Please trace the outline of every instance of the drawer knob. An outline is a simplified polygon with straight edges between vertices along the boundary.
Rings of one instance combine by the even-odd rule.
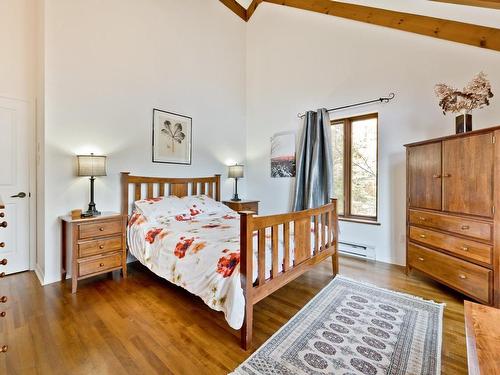
[[[104,263],[100,263],[99,265],[100,267],[104,267]]]
[[[5,246],[5,242],[0,242],[0,248],[4,248]]]
[[[104,231],[104,227],[100,227],[99,230],[100,231]]]
[[[426,221],[426,218],[424,217],[419,217],[419,220],[422,221]]]
[[[419,262],[420,261],[424,261],[424,258],[420,257],[418,257]]]
[[[1,272],[0,274],[0,278],[6,277],[5,276],[5,272]]]
[[[464,251],[469,251],[469,248],[467,246],[463,246],[462,249]]]
[[[441,178],[441,175],[439,174],[435,174],[434,173],[433,178]]]
[[[2,221],[4,222],[0,223],[0,227],[6,228],[8,224],[7,223],[6,221]]]
[[[104,245],[100,245],[99,248],[99,249],[103,250],[101,249],[104,249],[105,246]]]
[[[466,279],[467,278],[466,275],[462,274],[460,274],[459,277],[461,279]]]
[[[470,227],[467,225],[462,225],[461,228],[463,230],[468,230]]]
[[[5,317],[6,316],[6,312],[4,311],[3,310],[0,314],[0,317]]]
[[[5,213],[4,212],[0,212],[0,218],[4,218],[5,217]]]
[[[7,259],[3,258],[5,259],[3,259],[0,261],[0,265],[5,265],[3,266],[7,265],[8,262]]]
[[[451,175],[447,173],[442,175],[444,176],[443,177],[449,178],[450,176],[451,178]]]
[[[7,301],[7,297],[6,296],[2,296],[0,299],[0,303],[6,303]]]
[[[419,237],[422,238],[426,238],[426,235],[424,234],[420,234]]]
[[[7,352],[8,348],[8,346],[6,345],[2,345],[4,346],[0,347],[0,352],[3,353]]]

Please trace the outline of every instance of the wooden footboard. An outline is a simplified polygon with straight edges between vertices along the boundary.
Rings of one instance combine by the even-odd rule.
[[[336,198],[329,203],[318,208],[297,212],[268,216],[254,216],[254,212],[241,212],[240,251],[240,264],[241,282],[246,301],[244,322],[241,332],[241,347],[246,350],[250,347],[252,339],[253,305],[296,278],[326,258],[332,257],[333,276],[338,273],[338,227],[337,204]],[[257,264],[257,280],[253,283],[253,255],[254,251],[253,240],[254,235],[258,237],[257,246],[258,259]],[[266,276],[266,246],[271,248],[271,274]],[[279,256],[279,241],[283,241],[283,254]],[[292,237],[294,246],[290,246]],[[314,224],[314,231],[310,224]]]

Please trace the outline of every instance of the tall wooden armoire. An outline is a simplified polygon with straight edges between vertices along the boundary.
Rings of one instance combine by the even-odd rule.
[[[500,307],[500,126],[405,145],[407,152],[407,273],[416,268],[430,277],[482,303]]]

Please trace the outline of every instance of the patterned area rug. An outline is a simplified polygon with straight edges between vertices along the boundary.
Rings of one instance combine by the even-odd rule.
[[[233,373],[240,375],[289,374],[335,374],[350,375],[354,374],[375,375],[388,374],[393,375],[414,374],[427,375],[440,374],[441,362],[442,319],[444,304],[439,304],[413,296],[394,292],[358,282],[338,275],[332,282],[328,285]]]

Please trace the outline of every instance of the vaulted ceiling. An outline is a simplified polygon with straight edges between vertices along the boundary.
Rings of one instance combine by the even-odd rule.
[[[361,0],[343,2],[328,0],[219,0],[243,20],[248,22],[261,3],[269,3],[301,9],[306,11],[310,11],[396,29],[404,31],[493,50],[500,51],[500,29],[496,28],[453,20],[446,17],[442,18],[402,11],[398,9],[386,9],[364,5]],[[427,0],[434,3],[452,3],[458,6],[472,6],[490,8],[488,12],[500,12],[500,0]],[[371,1],[370,5],[377,2]]]

